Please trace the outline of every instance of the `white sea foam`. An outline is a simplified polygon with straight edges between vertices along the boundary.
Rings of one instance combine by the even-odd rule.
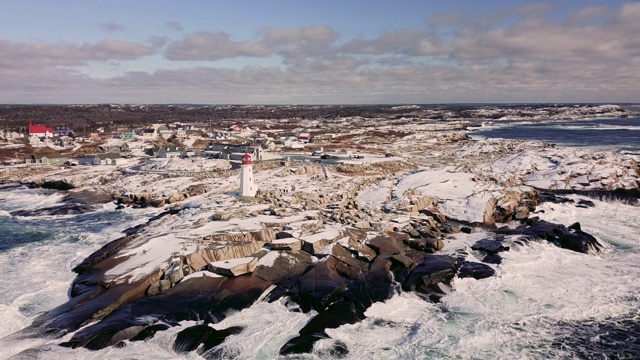
[[[54,190],[21,188],[19,189],[13,189],[9,191],[0,191],[0,202],[2,202],[2,209],[9,212],[19,210],[33,210],[39,208],[43,208],[58,205],[64,196],[63,194],[52,191]]]

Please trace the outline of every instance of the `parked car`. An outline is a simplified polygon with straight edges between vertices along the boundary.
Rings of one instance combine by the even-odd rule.
[[[321,159],[338,159],[339,157],[335,155],[323,154],[321,157]]]

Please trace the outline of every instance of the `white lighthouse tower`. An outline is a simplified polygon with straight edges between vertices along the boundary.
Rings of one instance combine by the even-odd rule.
[[[257,192],[257,187],[254,182],[254,175],[253,173],[251,156],[246,153],[242,157],[242,162],[240,176],[240,195],[243,196],[254,197]]]

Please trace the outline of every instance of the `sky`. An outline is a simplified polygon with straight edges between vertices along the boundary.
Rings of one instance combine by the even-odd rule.
[[[157,103],[228,104],[383,104],[593,102],[599,103],[640,102],[640,1],[595,0],[569,0],[542,2],[515,0],[460,0],[454,1],[408,0],[135,0],[64,0],[0,0],[0,103],[13,104]]]

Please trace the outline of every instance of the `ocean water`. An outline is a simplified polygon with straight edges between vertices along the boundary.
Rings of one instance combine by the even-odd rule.
[[[513,243],[510,251],[503,253],[503,264],[494,265],[497,275],[484,280],[456,279],[453,291],[436,304],[426,302],[410,293],[400,294],[383,303],[376,303],[366,312],[367,318],[360,323],[327,330],[332,339],[320,341],[314,353],[291,358],[304,359],[332,359],[325,350],[337,339],[349,348],[347,359],[631,359],[640,358],[640,225],[640,207],[613,201],[593,200],[595,207],[579,208],[570,203],[541,205],[537,215],[546,220],[567,225],[579,221],[583,230],[593,234],[606,247],[600,254],[578,254],[541,241],[519,246]],[[196,353],[177,354],[171,350],[176,333],[193,322],[158,333],[152,339],[97,351],[64,348],[56,345],[70,338],[70,334],[61,339],[32,339],[16,340],[6,336],[27,326],[37,315],[66,301],[68,288],[74,277],[71,268],[108,241],[120,237],[123,229],[146,221],[153,210],[134,210],[116,211],[112,204],[101,205],[96,211],[82,215],[19,217],[11,216],[12,211],[44,208],[61,203],[62,195],[54,191],[0,186],[0,306],[0,359],[201,359]],[[291,311],[282,302],[268,303],[261,302],[229,316],[214,327],[245,326],[243,333],[229,337],[222,345],[226,359],[278,359],[278,349],[302,328],[312,315]],[[445,241],[445,253],[468,247],[476,241],[492,235],[478,231],[470,235],[459,235]],[[470,250],[469,260],[478,261]],[[570,125],[553,123],[550,127]],[[582,197],[571,195],[576,202]]]
[[[494,121],[477,128],[472,135],[490,138],[502,138],[528,140],[538,140],[564,146],[574,146],[589,147],[604,151],[626,152],[640,155],[640,118],[635,118],[604,118],[585,120],[524,121]]]

